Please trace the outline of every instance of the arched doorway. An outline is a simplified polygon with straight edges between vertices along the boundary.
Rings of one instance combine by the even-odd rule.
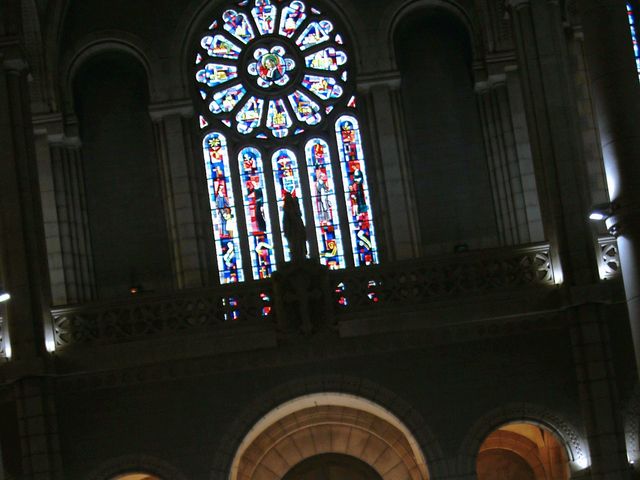
[[[230,480],[270,480],[297,475],[296,480],[331,480],[338,479],[350,472],[350,478],[384,480],[399,478],[410,480],[429,480],[429,475],[424,457],[417,441],[408,428],[393,414],[379,405],[360,397],[343,393],[323,392],[296,398],[275,408],[260,419],[246,435],[238,448],[231,466]]]
[[[478,480],[568,480],[570,476],[569,460],[566,448],[552,431],[545,427],[531,423],[522,422],[505,425],[492,432],[480,446],[476,466]]]
[[[382,478],[371,466],[360,460],[347,455],[329,453],[319,455],[306,459],[295,466],[284,476],[283,480],[382,480]]]
[[[140,473],[138,472],[136,473],[130,473],[118,476],[111,480],[160,480],[158,477],[144,473]]]

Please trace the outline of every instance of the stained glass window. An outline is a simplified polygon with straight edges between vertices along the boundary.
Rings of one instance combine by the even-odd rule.
[[[277,269],[279,262],[291,260],[289,249],[282,231],[284,194],[289,193],[298,201],[308,235],[310,254],[332,269],[375,264],[378,258],[363,142],[354,87],[351,81],[348,43],[337,25],[319,9],[301,0],[241,0],[223,7],[205,27],[194,50],[193,87],[199,112],[198,120],[202,135],[218,269],[221,283],[244,281],[246,275],[257,280],[267,278]]]
[[[635,15],[631,4],[627,2],[626,6],[631,35],[636,63],[636,68],[640,78],[640,50],[638,44],[637,34],[636,23]]]

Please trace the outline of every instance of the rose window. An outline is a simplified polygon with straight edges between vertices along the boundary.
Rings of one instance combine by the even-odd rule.
[[[222,283],[242,281],[249,270],[255,279],[268,278],[279,263],[290,259],[287,241],[281,234],[283,198],[286,192],[298,200],[308,233],[310,255],[333,269],[377,263],[377,251],[356,99],[350,77],[348,49],[342,36],[320,10],[300,1],[243,0],[228,6],[210,22],[195,51],[194,75],[200,113],[199,124],[203,132],[203,146],[219,274]]]

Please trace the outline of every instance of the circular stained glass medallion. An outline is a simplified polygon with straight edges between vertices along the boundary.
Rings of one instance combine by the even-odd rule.
[[[339,102],[346,102],[344,93],[346,88],[348,59],[341,35],[334,31],[334,25],[315,8],[308,8],[304,2],[296,0],[276,4],[270,0],[242,0],[233,8],[226,9],[210,24],[208,33],[202,37],[196,56],[194,72],[202,102],[208,107],[201,119],[202,128],[217,120],[244,136],[257,139],[282,138],[298,134],[322,123],[323,118],[331,112]]]

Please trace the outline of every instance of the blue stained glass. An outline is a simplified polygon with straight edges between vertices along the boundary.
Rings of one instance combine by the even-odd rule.
[[[345,115],[338,119],[335,128],[343,179],[343,184],[349,219],[349,226],[354,252],[354,260],[356,266],[373,264],[378,262],[376,244],[366,172],[361,138],[358,121],[354,117]]]
[[[247,17],[245,14],[236,12],[235,10],[228,10],[223,13],[224,29],[231,33],[235,37],[243,43],[246,44],[255,37],[253,30]]]
[[[262,113],[264,104],[264,100],[255,97],[251,97],[238,113],[236,116],[237,126],[238,131],[243,134],[249,134],[258,126],[262,117]]]
[[[206,49],[209,56],[228,59],[238,59],[241,52],[241,49],[232,42],[226,39],[224,36],[218,34],[212,37],[210,36],[205,36],[201,41],[201,46]]]
[[[634,53],[636,64],[636,68],[640,78],[640,48],[638,42],[636,27],[635,16],[631,4],[627,2],[626,6],[628,18]]]
[[[246,93],[246,89],[242,85],[238,84],[227,89],[221,91],[214,94],[213,101],[210,105],[210,111],[215,114],[232,111],[240,100],[241,100]]]
[[[203,70],[199,70],[196,75],[196,78],[198,82],[206,84],[210,87],[214,87],[222,84],[237,77],[237,69],[235,66],[231,66],[218,64],[207,64]]]
[[[226,139],[221,133],[210,133],[203,139],[203,151],[209,195],[220,282],[224,284],[244,281],[244,274],[242,268],[242,257],[239,243],[233,190],[230,177],[229,158]]]
[[[293,197],[299,201],[301,197],[300,180],[297,160],[295,155],[290,149],[279,149],[272,155],[272,165],[274,176],[277,202],[281,223],[283,226],[284,204],[284,199],[285,193],[289,193]],[[291,257],[286,237],[282,235],[285,261],[290,261]],[[304,210],[300,204],[303,220],[306,226]]]
[[[288,135],[289,129],[292,125],[292,120],[288,112],[282,99],[277,99],[277,100],[269,102],[269,105],[266,126],[271,130],[273,135],[278,138],[282,138]]]
[[[308,124],[309,125],[316,125],[321,121],[320,108],[317,103],[313,102],[310,98],[300,91],[298,90],[288,96],[290,103],[295,114],[299,120]]]
[[[302,82],[303,86],[323,100],[327,100],[331,98],[339,98],[343,93],[342,87],[337,84],[336,80],[330,77],[326,77],[310,75],[305,75]]]
[[[306,144],[305,151],[314,215],[316,234],[321,263],[332,269],[345,268],[344,252],[338,217],[335,189],[328,144],[323,139],[312,139]]]
[[[336,71],[347,62],[347,55],[341,51],[337,51],[332,47],[328,47],[305,57],[306,66],[311,68],[329,71]]]
[[[301,50],[305,50],[314,46],[322,43],[330,39],[329,34],[333,29],[332,23],[324,19],[323,21],[310,23],[296,41]]]
[[[262,157],[259,151],[251,146],[241,150],[238,156],[238,162],[242,186],[244,209],[251,253],[254,279],[262,279],[270,277],[275,268],[275,259],[273,247],[272,229],[267,206],[268,198],[266,193]]]
[[[261,35],[271,34],[274,32],[275,20],[277,13],[277,8],[271,4],[271,0],[255,0],[255,6],[251,12]]]
[[[305,10],[305,5],[300,1],[293,1],[290,5],[284,8],[281,17],[279,30],[279,34],[286,37],[291,38],[297,29],[299,27],[306,17]]]

